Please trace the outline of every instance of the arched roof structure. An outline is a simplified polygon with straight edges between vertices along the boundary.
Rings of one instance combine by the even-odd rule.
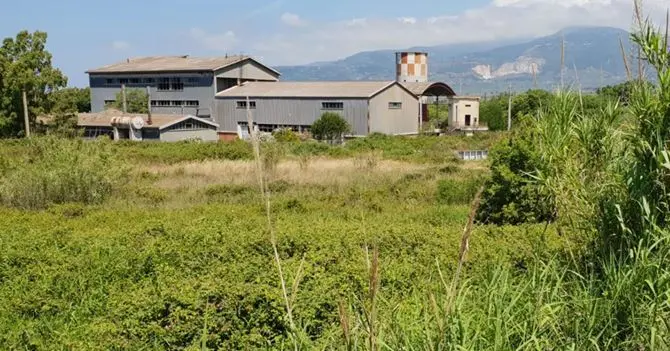
[[[455,91],[451,87],[445,83],[441,82],[406,82],[404,83],[400,83],[404,86],[416,96],[447,96],[451,97],[456,95]]]

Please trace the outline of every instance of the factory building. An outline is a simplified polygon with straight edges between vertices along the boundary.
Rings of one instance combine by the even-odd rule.
[[[341,115],[352,127],[351,136],[364,136],[374,132],[392,135],[417,135],[431,118],[442,119],[440,106],[449,105],[448,120],[450,130],[486,130],[479,127],[479,98],[458,97],[448,84],[429,80],[428,54],[420,52],[396,52],[396,76],[394,81],[300,82],[279,82],[280,73],[249,57],[239,56],[212,58],[194,58],[186,56],[149,57],[135,58],[89,71],[93,113],[102,113],[123,89],[146,89],[150,92],[148,104],[158,123],[150,124],[147,116],[139,118],[146,122],[142,125],[147,134],[133,132],[126,114],[110,117],[105,114],[101,117],[80,116],[80,127],[84,128],[88,136],[94,136],[99,132],[109,133],[114,139],[159,140],[171,141],[195,138],[212,141],[212,127],[222,140],[245,138],[247,127],[247,100],[257,129],[266,133],[282,127],[300,131],[309,130],[312,124],[325,112],[333,112]],[[172,136],[169,132],[177,125],[189,125]],[[129,123],[114,125],[120,119]]]
[[[214,97],[219,92],[247,81],[278,81],[280,73],[249,57],[243,56],[235,56],[208,58],[200,58],[185,56],[161,56],[159,57],[148,57],[130,58],[124,61],[87,71],[91,90],[91,108],[93,113],[102,112],[109,103],[113,103],[123,86],[127,89],[150,89],[152,111],[158,114],[168,114],[191,115],[210,119],[214,114]]]
[[[364,136],[374,132],[395,135],[417,134],[419,130],[419,107],[417,97],[402,85],[394,81],[379,82],[371,81],[352,81],[350,82],[249,82],[226,90],[217,94],[217,107],[218,113],[216,120],[221,127],[222,140],[238,137],[247,127],[247,101],[258,131],[269,132],[281,127],[301,131],[306,130],[325,112],[339,113],[352,127],[351,136]]]

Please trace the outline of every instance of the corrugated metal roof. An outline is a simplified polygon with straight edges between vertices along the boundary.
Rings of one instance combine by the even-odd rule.
[[[247,82],[240,86],[233,87],[216,94],[217,97],[277,97],[281,98],[302,97],[341,98],[368,98],[373,96],[396,82],[393,81],[348,81],[344,82]]]
[[[104,66],[99,68],[88,70],[87,73],[114,73],[137,72],[184,71],[215,71],[246,60],[252,60],[260,64],[259,62],[247,56],[239,56],[217,57],[203,58],[184,56],[154,56],[152,57],[141,57],[131,58],[125,61]],[[278,72],[268,67],[267,68],[278,74]]]

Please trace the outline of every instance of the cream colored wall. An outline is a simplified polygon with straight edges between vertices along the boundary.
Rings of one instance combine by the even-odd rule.
[[[396,84],[371,99],[369,106],[369,125],[370,133],[376,132],[390,135],[413,134],[418,134],[419,130],[419,103],[416,97]],[[389,109],[389,102],[402,102],[402,109]]]
[[[465,122],[465,116],[469,114],[471,117],[471,123],[470,127],[475,127],[479,126],[480,122],[480,118],[479,114],[480,108],[480,102],[476,100],[468,100],[452,99],[449,108],[449,127],[466,127]],[[469,107],[466,105],[470,105]]]

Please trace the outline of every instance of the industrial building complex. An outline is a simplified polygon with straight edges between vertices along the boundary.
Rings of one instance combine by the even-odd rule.
[[[448,105],[449,130],[477,131],[486,129],[479,126],[479,97],[458,97],[448,84],[441,82],[430,82],[428,78],[428,54],[405,52],[396,54],[396,80],[382,81],[301,82],[280,81],[280,73],[248,56],[235,56],[216,58],[194,58],[186,56],[152,57],[134,58],[88,71],[90,81],[92,113],[79,115],[78,124],[88,139],[107,134],[114,139],[177,141],[191,139],[210,140],[243,138],[248,134],[247,111],[251,110],[256,130],[269,133],[278,128],[289,128],[299,132],[308,131],[313,123],[325,112],[339,113],[351,126],[350,137],[364,136],[373,133],[396,135],[417,135],[429,119],[430,104],[438,106],[432,110],[439,114],[439,105]],[[149,94],[147,115],[129,114],[106,108],[117,99],[119,92],[126,89],[146,89]]]

